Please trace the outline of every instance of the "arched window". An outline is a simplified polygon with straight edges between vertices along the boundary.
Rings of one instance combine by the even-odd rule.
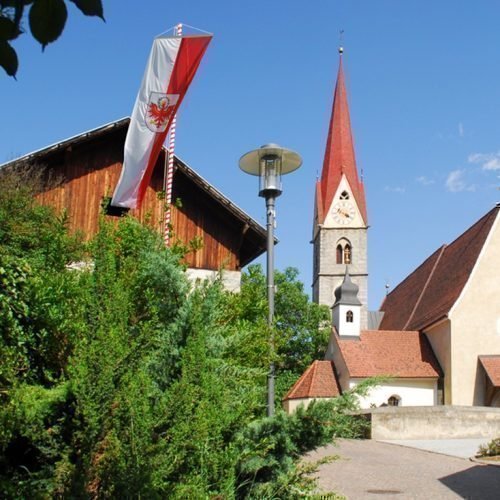
[[[336,264],[352,264],[352,248],[349,240],[342,238],[337,241],[336,252]]]
[[[343,252],[344,252],[341,244],[338,244],[336,250],[336,263],[338,264],[342,264],[343,262]]]
[[[349,323],[353,323],[353,311],[349,310],[346,313],[346,322]]]
[[[388,405],[391,406],[400,406],[401,404],[401,398],[397,395],[392,395],[388,400]]]
[[[351,247],[349,244],[346,244],[344,248],[344,261],[343,263],[347,264],[351,264],[352,260],[352,256]]]
[[[347,191],[343,191],[340,195],[340,199],[342,200],[346,200],[349,199],[349,193]]]

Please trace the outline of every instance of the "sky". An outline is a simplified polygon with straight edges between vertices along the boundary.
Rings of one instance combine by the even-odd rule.
[[[238,170],[240,155],[272,141],[300,153],[304,166],[283,178],[283,194],[277,201],[276,268],[296,267],[310,292],[312,267],[312,225],[315,181],[321,171],[338,63],[339,32],[343,30],[344,64],[358,168],[363,170],[369,217],[369,308],[378,309],[388,284],[392,289],[441,244],[452,241],[500,200],[500,2],[455,0],[338,0],[169,1],[103,0],[106,23],[96,18],[85,18],[70,2],[68,23],[62,37],[43,51],[27,33],[13,43],[21,60],[17,81],[0,73],[1,118],[0,159],[2,163],[131,114],[153,38],[180,22],[215,34],[178,115],[176,154],[261,224],[265,225],[264,199],[258,197],[257,179]]]

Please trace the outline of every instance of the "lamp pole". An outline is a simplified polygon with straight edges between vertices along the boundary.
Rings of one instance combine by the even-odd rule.
[[[268,375],[267,412],[268,417],[273,416],[274,412],[275,386],[275,366],[274,359],[275,353],[274,330],[273,321],[274,323],[274,300],[275,296],[274,273],[274,236],[275,214],[275,205],[276,195],[269,195],[265,197],[266,202],[267,222],[267,270],[266,274],[267,278],[268,321],[269,333],[270,366]]]
[[[267,417],[274,416],[275,382],[275,367],[274,358],[275,354],[274,321],[274,300],[275,296],[274,275],[274,243],[275,209],[276,198],[282,193],[281,182],[281,175],[289,173],[300,167],[302,163],[302,159],[297,153],[274,144],[267,144],[242,156],[239,162],[240,168],[248,174],[260,176],[260,183],[259,196],[264,197],[266,203],[267,255],[267,289],[268,311],[269,345],[270,362],[267,385]]]

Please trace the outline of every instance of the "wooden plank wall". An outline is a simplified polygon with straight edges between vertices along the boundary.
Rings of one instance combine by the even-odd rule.
[[[123,147],[126,130],[119,130],[63,151],[58,151],[46,159],[46,187],[36,198],[43,204],[52,206],[59,212],[66,208],[68,213],[70,230],[83,232],[85,238],[89,239],[97,232],[102,203],[105,197],[111,196],[120,175],[123,159]],[[177,171],[174,177],[173,200],[180,199],[183,206],[172,207],[173,236],[185,244],[197,238],[202,240],[202,248],[186,256],[188,267],[217,270],[221,269],[236,270],[240,268],[240,254],[242,224],[202,189],[181,172]],[[157,195],[163,189],[163,168],[164,158],[161,154],[154,171],[141,208],[137,210],[132,210],[130,214],[159,231],[163,231],[164,201]]]
[[[186,261],[189,266],[195,268],[236,270],[240,268],[239,255],[239,247],[241,240],[241,233],[243,224],[239,223],[211,197],[181,172],[177,171],[174,178],[173,195],[172,221],[174,230],[174,237],[183,242],[192,241],[196,238],[201,238],[204,246],[197,251],[188,255]],[[180,207],[175,206],[176,199],[180,201]]]

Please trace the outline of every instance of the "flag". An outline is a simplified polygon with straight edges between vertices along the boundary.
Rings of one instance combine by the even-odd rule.
[[[140,206],[151,177],[157,159],[173,119],[195,74],[208,45],[213,35],[187,35],[185,36],[162,36],[155,38],[139,92],[133,110],[125,143],[123,168],[110,205],[126,208],[135,208]]]

